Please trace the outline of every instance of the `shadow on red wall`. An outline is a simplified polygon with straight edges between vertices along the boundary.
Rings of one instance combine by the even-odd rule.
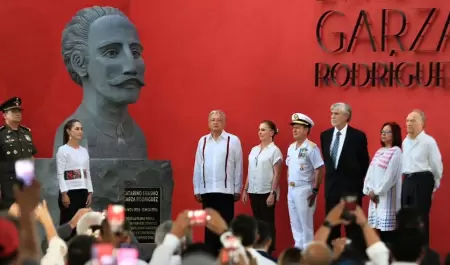
[[[2,54],[0,66],[0,99],[15,95],[21,96],[24,101],[26,125],[32,128],[40,157],[51,157],[55,130],[62,120],[73,112],[81,100],[81,89],[71,81],[64,67],[60,52],[61,33],[65,25],[79,8],[94,5],[109,5],[121,8],[136,23],[145,47],[144,55],[147,65],[146,84],[140,100],[132,109],[132,114],[146,133],[151,159],[168,159],[173,161],[175,183],[174,214],[185,208],[195,209],[200,207],[193,198],[192,177],[194,154],[198,139],[207,131],[207,114],[212,109],[222,108],[228,115],[228,130],[241,138],[245,155],[258,143],[257,132],[259,122],[264,119],[274,120],[280,129],[277,144],[285,154],[292,140],[289,123],[292,112],[308,113],[316,123],[310,140],[318,142],[320,132],[329,127],[329,105],[337,101],[345,101],[352,105],[354,112],[352,125],[365,131],[368,136],[370,153],[378,150],[380,126],[390,119],[404,125],[405,115],[413,108],[422,108],[428,116],[427,132],[436,138],[444,158],[444,166],[450,161],[447,156],[450,146],[445,140],[449,137],[446,112],[448,108],[449,94],[443,87],[418,88],[390,87],[341,88],[331,86],[318,88],[314,86],[314,63],[391,62],[410,62],[449,61],[448,52],[398,52],[398,44],[390,37],[388,48],[397,50],[396,56],[389,56],[389,52],[373,52],[366,29],[362,29],[352,51],[329,55],[319,47],[315,38],[316,22],[324,12],[331,9],[341,11],[345,16],[331,15],[324,24],[323,34],[327,47],[337,47],[336,31],[345,31],[347,46],[361,10],[366,10],[378,50],[381,45],[382,8],[401,9],[409,20],[407,32],[402,39],[408,48],[427,16],[427,9],[416,9],[435,7],[440,10],[419,49],[435,48],[450,10],[450,3],[435,0],[387,1],[379,2],[351,0],[333,3],[318,1],[229,0],[225,1],[193,0],[151,1],[147,0],[63,1],[44,0],[40,1],[8,1],[2,4],[0,34],[5,41],[0,43]],[[450,217],[445,205],[449,190],[445,176],[441,188],[434,197],[431,218],[431,246],[443,254],[449,251],[448,240]],[[286,198],[286,182],[282,181],[282,195],[277,211],[278,250],[292,245]],[[321,192],[315,217],[315,225],[320,225],[324,217],[323,196]],[[397,32],[400,16],[391,12],[388,29],[389,33]],[[250,207],[237,203],[237,213],[251,213]],[[346,75],[340,66],[337,80],[342,83]],[[414,69],[408,66],[402,75],[411,74]],[[195,235],[200,239],[202,231]],[[443,69],[442,75],[450,74]]]

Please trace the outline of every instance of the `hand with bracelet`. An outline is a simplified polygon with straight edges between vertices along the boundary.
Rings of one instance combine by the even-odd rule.
[[[315,203],[315,201],[319,191],[319,188],[313,188],[312,190],[312,194],[307,198],[308,202],[308,206],[311,208]]]
[[[325,219],[323,226],[330,228],[330,229],[334,227],[342,224],[347,225],[349,222],[342,219],[341,217],[343,212],[345,208],[345,203],[344,201],[340,201],[340,203],[335,206],[328,214]]]

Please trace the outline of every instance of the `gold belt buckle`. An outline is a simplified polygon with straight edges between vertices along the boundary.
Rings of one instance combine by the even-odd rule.
[[[295,187],[295,182],[291,182],[290,181],[289,186],[294,187]]]

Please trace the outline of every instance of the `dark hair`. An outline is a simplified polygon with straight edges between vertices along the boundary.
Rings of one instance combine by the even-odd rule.
[[[76,119],[72,119],[68,121],[67,121],[65,125],[64,124],[63,133],[63,144],[67,144],[69,140],[70,137],[67,131],[68,130],[72,129],[74,124],[77,122],[81,123],[80,122],[80,121]]]
[[[421,229],[423,224],[422,219],[418,212],[415,208],[408,206],[404,207],[403,207],[397,212],[396,217],[396,229],[412,228]]]
[[[273,140],[274,138],[278,133],[278,129],[276,125],[273,121],[269,120],[265,120],[260,123],[262,123],[266,124],[274,133],[272,137]]]
[[[67,257],[67,265],[77,265],[84,264],[91,259],[92,248],[96,241],[95,237],[84,235],[78,235],[71,239],[68,244]]]
[[[402,147],[402,142],[401,127],[395,122],[387,122],[383,124],[380,131],[382,131],[385,126],[389,126],[391,127],[392,135],[392,146],[394,147],[396,146],[400,148]],[[384,148],[385,144],[381,141],[380,140],[381,146],[383,146]]]
[[[403,228],[401,229],[397,229],[394,231],[394,235],[390,249],[393,256],[396,261],[405,262],[415,262],[422,256],[425,245],[425,240],[423,232],[421,230],[414,228]]]
[[[255,246],[262,247],[270,241],[273,237],[269,224],[266,222],[261,220],[257,220],[258,224],[258,238],[255,244]]]
[[[298,248],[290,247],[292,248],[288,248],[283,251],[280,256],[281,257],[280,264],[285,265],[298,264],[301,262],[302,256],[301,250]]]
[[[240,238],[243,246],[246,247],[253,245],[256,241],[258,230],[258,223],[256,219],[252,216],[242,214],[237,216],[232,220],[232,221],[230,226],[231,230],[234,235],[235,236]]]
[[[446,257],[444,261],[444,265],[450,265],[450,252],[449,252]]]

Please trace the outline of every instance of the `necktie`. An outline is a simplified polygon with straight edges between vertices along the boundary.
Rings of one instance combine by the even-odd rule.
[[[336,168],[337,157],[339,144],[340,142],[340,137],[341,133],[339,130],[336,134],[336,138],[332,147],[331,152],[331,156]]]

